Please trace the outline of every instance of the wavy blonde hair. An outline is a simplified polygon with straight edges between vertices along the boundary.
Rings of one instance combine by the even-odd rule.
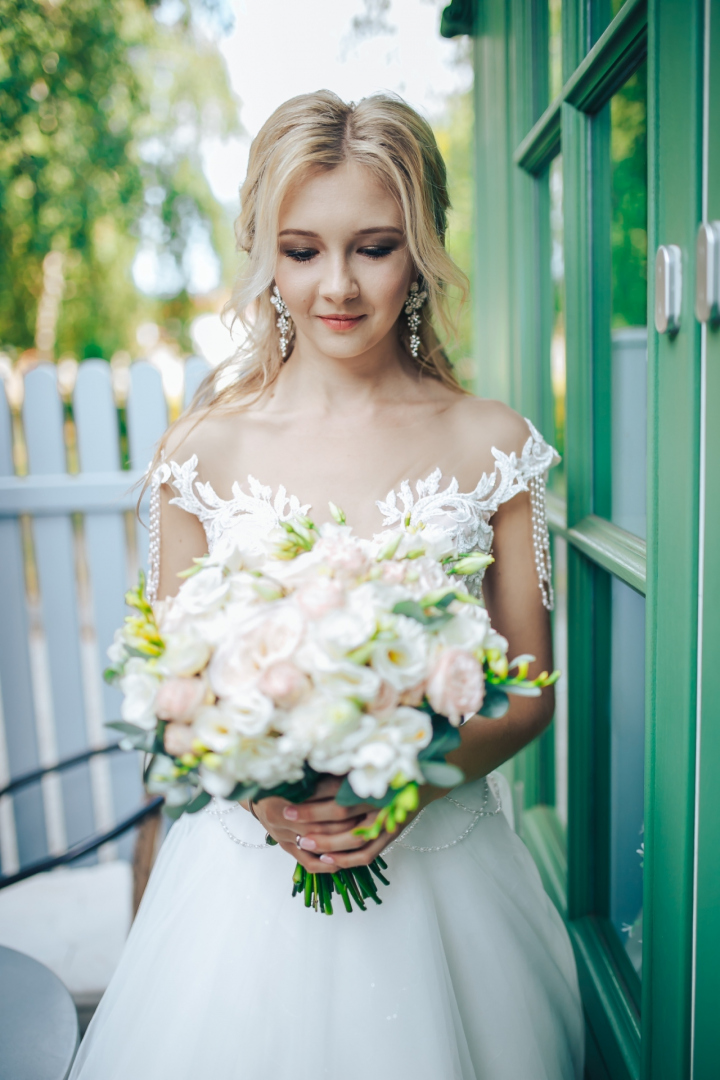
[[[247,175],[240,192],[241,211],[235,225],[238,250],[246,253],[228,307],[245,328],[246,338],[238,352],[205,376],[181,420],[197,412],[199,421],[215,404],[246,407],[256,401],[276,380],[283,365],[276,313],[270,301],[277,257],[277,235],[281,203],[291,187],[316,170],[332,170],[350,159],[364,165],[392,192],[401,208],[409,252],[429,299],[421,310],[419,356],[411,358],[407,320],[401,315],[398,333],[411,361],[422,372],[463,393],[433,326],[438,323],[445,337],[453,335],[455,328],[449,310],[449,286],[457,289],[463,302],[467,296],[467,279],[446,252],[445,241],[449,203],[445,165],[430,125],[400,97],[380,93],[349,104],[328,90],[289,99],[270,116],[251,145]],[[159,461],[174,424],[160,442],[153,467]]]

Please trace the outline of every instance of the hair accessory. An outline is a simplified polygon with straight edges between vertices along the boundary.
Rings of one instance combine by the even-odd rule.
[[[410,331],[410,350],[414,360],[418,356],[420,345],[420,338],[418,332],[421,319],[419,312],[420,309],[427,298],[427,293],[424,289],[420,291],[418,283],[414,282],[410,287],[410,291],[405,303],[404,310],[408,318],[408,324]]]
[[[277,285],[274,285],[270,301],[278,313],[277,326],[280,336],[280,350],[282,358],[286,358],[290,334],[291,322],[289,311],[284,301],[281,296]]]

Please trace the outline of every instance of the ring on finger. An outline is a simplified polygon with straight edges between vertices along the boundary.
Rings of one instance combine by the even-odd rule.
[[[297,834],[295,840],[296,845],[299,849],[303,850],[301,848],[301,842],[302,836],[299,834]]]

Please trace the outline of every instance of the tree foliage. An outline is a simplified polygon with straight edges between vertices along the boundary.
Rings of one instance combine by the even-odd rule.
[[[222,59],[194,25],[190,9],[171,27],[160,23],[144,0],[0,0],[0,250],[0,345],[19,351],[33,346],[38,306],[43,290],[43,260],[50,251],[63,253],[64,294],[57,331],[57,350],[78,355],[111,355],[116,349],[130,347],[137,322],[158,312],[178,318],[180,331],[192,308],[187,294],[188,272],[183,260],[188,244],[202,232],[227,256],[227,226],[203,176],[198,150],[202,132],[224,135],[238,129],[237,106],[230,92]],[[167,279],[159,301],[137,291],[130,271],[139,241],[154,250]]]

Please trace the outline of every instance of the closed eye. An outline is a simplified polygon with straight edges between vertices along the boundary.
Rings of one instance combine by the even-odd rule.
[[[286,256],[298,262],[309,262],[318,252],[314,249],[305,248],[307,249],[289,249],[284,252]]]
[[[358,249],[359,253],[373,259],[377,259],[385,257],[395,250],[393,246],[371,246]]]

